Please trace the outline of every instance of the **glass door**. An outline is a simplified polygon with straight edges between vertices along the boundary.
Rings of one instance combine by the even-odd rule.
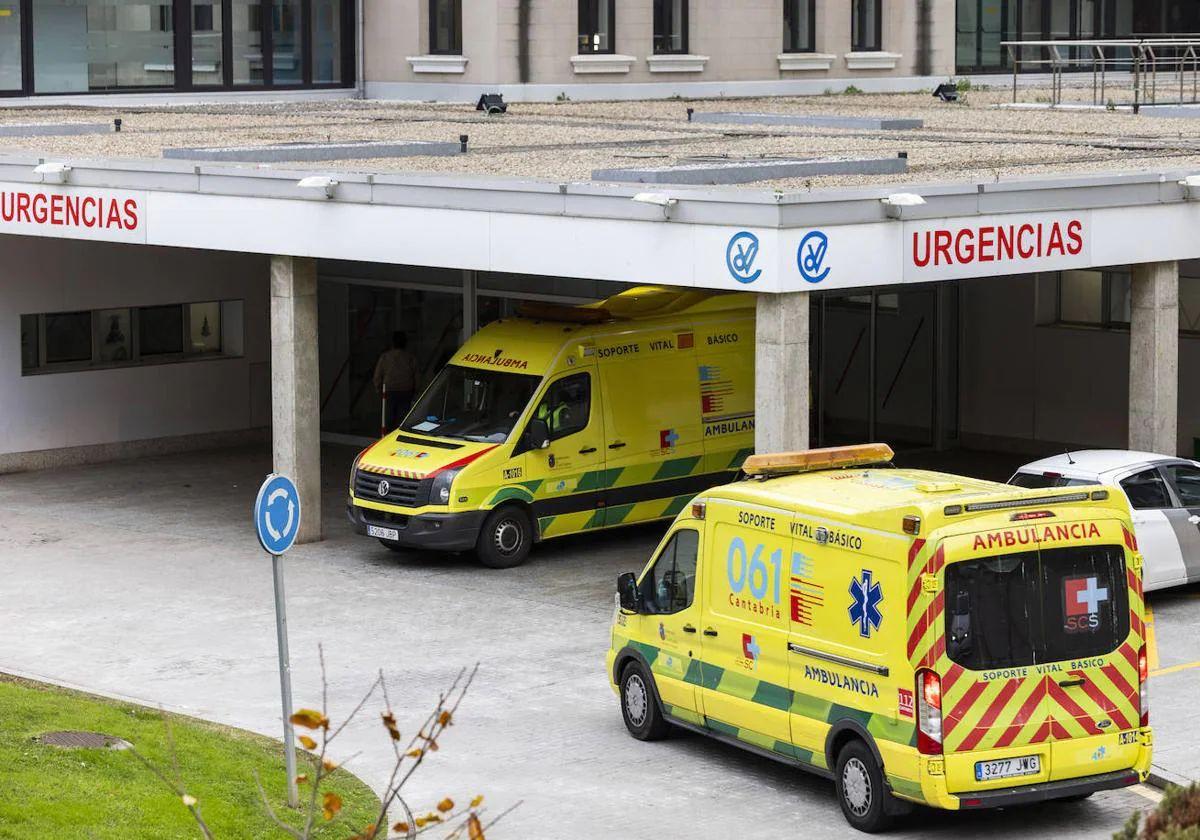
[[[23,19],[20,0],[0,0],[0,92],[21,92],[23,88],[23,76],[22,29]]]

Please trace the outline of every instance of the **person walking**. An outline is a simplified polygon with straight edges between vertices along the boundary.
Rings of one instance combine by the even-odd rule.
[[[385,426],[388,431],[395,429],[405,417],[411,407],[419,376],[418,364],[414,356],[407,349],[407,334],[401,331],[395,331],[392,338],[392,347],[381,355],[376,366],[373,379],[377,392],[382,392],[385,403]]]

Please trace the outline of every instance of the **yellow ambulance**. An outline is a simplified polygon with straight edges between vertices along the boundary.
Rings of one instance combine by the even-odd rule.
[[[489,323],[468,340],[417,401],[400,427],[360,454],[351,471],[347,512],[356,529],[393,549],[474,550],[483,564],[498,569],[522,564],[534,542],[567,534],[675,516],[697,492],[733,478],[754,445],[754,296],[638,286],[598,304],[578,307],[528,305],[523,316]]]
[[[674,726],[695,730],[833,779],[846,820],[861,831],[879,831],[913,803],[949,809],[991,808],[1050,799],[1075,799],[1145,780],[1151,758],[1140,556],[1126,501],[1101,486],[1030,490],[934,472],[888,468],[893,452],[884,444],[747,458],[744,479],[700,494],[681,512],[641,575],[621,575],[607,667],[629,733],[642,740],[662,738]]]

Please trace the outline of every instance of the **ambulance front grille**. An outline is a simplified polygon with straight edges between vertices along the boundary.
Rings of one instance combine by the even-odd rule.
[[[355,497],[362,500],[384,502],[406,507],[418,507],[428,504],[431,481],[379,474],[357,469],[355,476],[354,491]],[[386,495],[380,494],[381,482],[385,482]]]

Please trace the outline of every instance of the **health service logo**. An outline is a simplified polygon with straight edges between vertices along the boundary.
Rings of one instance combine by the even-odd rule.
[[[811,231],[802,238],[797,253],[797,262],[800,273],[804,280],[814,284],[822,282],[829,275],[831,268],[824,263],[828,249],[828,236],[820,231]]]
[[[761,269],[755,270],[754,266],[759,252],[759,242],[758,237],[747,231],[742,231],[735,234],[728,243],[726,253],[726,263],[731,276],[737,281],[744,284],[749,284],[757,280],[762,273]]]
[[[848,590],[853,600],[848,609],[850,622],[858,624],[860,635],[865,638],[870,638],[871,631],[880,629],[883,618],[878,606],[883,599],[881,584],[873,582],[873,572],[863,569],[861,575],[861,579],[853,578]]]

